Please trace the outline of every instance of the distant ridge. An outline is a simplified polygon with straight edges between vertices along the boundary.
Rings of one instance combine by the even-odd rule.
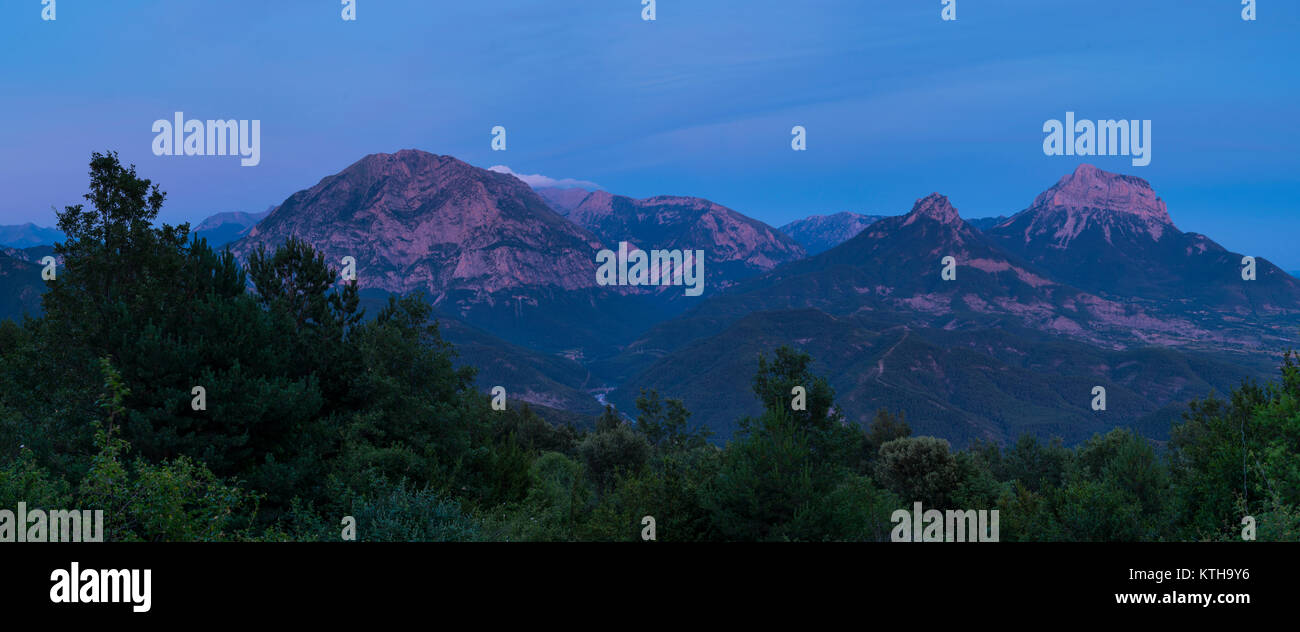
[[[32,223],[18,225],[8,225],[0,226],[0,246],[6,246],[14,248],[28,248],[34,246],[51,245],[65,240],[65,236],[59,229],[38,226]]]
[[[208,217],[192,229],[193,235],[205,238],[211,247],[219,248],[243,236],[258,222],[274,210],[273,206],[260,213],[234,212],[228,212],[218,213]]]
[[[982,231],[986,231],[1006,221],[1009,218],[1006,216],[999,216],[993,217],[978,218],[967,220],[970,225]]]
[[[612,248],[624,240],[642,249],[676,249],[703,250],[706,260],[707,293],[711,294],[784,263],[804,258],[805,250],[794,239],[773,227],[709,200],[694,197],[663,195],[642,199],[638,199],[597,191],[588,195],[566,215],[569,220],[590,231]]]
[[[790,236],[803,245],[810,255],[818,254],[836,246],[855,236],[868,226],[887,216],[877,215],[867,215],[846,211],[827,215],[817,215],[794,221],[781,226],[779,230]]]

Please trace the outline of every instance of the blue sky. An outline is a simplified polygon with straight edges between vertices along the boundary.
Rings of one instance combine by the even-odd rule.
[[[1241,21],[1239,0],[958,0],[958,21],[940,21],[940,0],[658,0],[656,22],[642,22],[640,0],[358,0],[358,21],[343,22],[338,0],[58,0],[56,22],[41,21],[40,0],[0,0],[0,224],[55,221],[51,208],[80,201],[90,152],[112,148],[168,191],[165,222],[195,221],[220,210],[260,211],[370,153],[416,148],[457,157],[479,166],[507,165],[516,172],[590,181],[624,195],[684,194],[705,197],[777,226],[806,215],[848,210],[893,215],[933,190],[947,194],[966,218],[1014,213],[1082,160],[1042,154],[1043,122],[1074,110],[1080,118],[1152,119],[1153,161],[1134,168],[1127,157],[1088,158],[1102,168],[1151,180],[1180,228],[1207,234],[1226,246],[1300,270],[1300,163],[1296,122],[1299,2],[1259,0],[1258,21]],[[261,119],[261,165],[241,168],[236,157],[154,157],[151,124],[177,111],[191,118]],[[489,130],[498,124],[508,128],[508,151],[491,152]],[[808,152],[790,150],[790,128],[808,128]]]

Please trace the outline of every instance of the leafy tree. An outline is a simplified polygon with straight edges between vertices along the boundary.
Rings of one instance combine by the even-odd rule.
[[[708,504],[710,486],[721,465],[720,451],[711,446],[705,445],[687,450],[672,452],[654,457],[648,467],[617,475],[615,487],[602,497],[599,505],[593,510],[586,534],[587,539],[606,540],[641,540],[642,518],[652,516],[656,521],[657,541],[707,541],[719,539]]]
[[[519,540],[561,540],[572,539],[580,523],[585,520],[594,500],[594,494],[584,477],[581,465],[559,453],[550,452],[542,455],[533,463],[529,474],[533,483],[519,512],[510,512],[506,518],[506,530]]]
[[[256,496],[241,490],[237,485],[221,481],[203,465],[183,456],[168,462],[152,465],[140,459],[129,465],[122,462],[130,444],[116,436],[116,422],[126,412],[123,403],[129,393],[120,376],[105,358],[101,363],[105,384],[105,395],[101,403],[107,415],[102,424],[96,420],[95,444],[99,449],[77,493],[77,505],[103,511],[105,521],[103,537],[107,541],[210,541],[240,538],[231,528],[256,512]]]
[[[529,405],[525,404],[517,409],[509,408],[494,426],[497,441],[507,441],[510,437],[533,456],[546,452],[558,452],[571,457],[576,454],[577,436],[572,425],[552,425],[535,413]]]
[[[610,429],[605,429],[588,435],[578,444],[578,453],[592,481],[602,490],[608,489],[613,483],[617,472],[633,473],[646,465],[651,453],[651,446],[645,437],[623,424]]]
[[[1022,482],[1030,491],[1040,491],[1047,487],[1059,487],[1064,481],[1066,470],[1070,467],[1073,454],[1063,444],[1059,438],[1044,444],[1032,435],[1024,434],[998,461],[1000,475],[1006,480],[1016,480]]]
[[[24,448],[18,457],[0,466],[0,506],[9,509],[16,508],[20,502],[25,503],[32,508],[57,508],[62,509],[70,506],[70,495],[67,483],[51,474],[38,464],[33,452]]]
[[[404,483],[394,487],[386,494],[376,498],[361,497],[354,501],[350,513],[356,520],[358,542],[428,542],[477,541],[487,537],[481,522],[463,511],[459,502],[433,490],[412,490]]]
[[[796,351],[787,345],[777,348],[770,362],[763,354],[758,357],[758,369],[753,379],[753,391],[766,410],[786,412],[795,423],[808,428],[825,429],[837,424],[843,419],[833,408],[834,391],[824,377],[813,375],[810,369],[812,358],[808,353]],[[803,387],[807,392],[806,410],[792,411],[792,392],[795,386]]]
[[[661,400],[657,390],[642,391],[635,404],[639,413],[637,420],[637,430],[644,435],[651,445],[669,451],[675,451],[698,447],[705,444],[710,434],[707,429],[701,428],[693,431],[688,428],[688,420],[691,414],[685,407],[682,401],[677,399]]]
[[[1280,382],[1263,386],[1251,382],[1233,390],[1226,401],[1213,396],[1190,404],[1181,424],[1175,425],[1171,434],[1169,460],[1174,487],[1180,492],[1177,498],[1185,527],[1183,537],[1200,538],[1239,537],[1243,516],[1255,514],[1277,516],[1284,525],[1300,503],[1300,461],[1294,457],[1296,445],[1300,445],[1300,368],[1293,353],[1284,354]],[[1279,525],[1277,533],[1289,532],[1289,528]]]
[[[807,431],[808,446],[818,458],[836,467],[856,467],[863,451],[864,434],[858,428],[848,425],[842,415],[834,407],[834,392],[824,377],[811,373],[812,357],[808,354],[783,345],[777,349],[771,362],[761,354],[758,359],[758,368],[753,379],[753,391],[767,411]],[[806,394],[806,410],[794,410],[792,392],[795,386],[803,386]],[[750,432],[750,420],[741,420],[741,433]]]
[[[847,425],[833,407],[833,393],[824,378],[810,373],[811,357],[782,346],[771,363],[760,356],[753,390],[767,409],[758,418],[741,420],[741,433],[723,452],[721,468],[707,492],[707,505],[714,516],[714,526],[722,538],[733,540],[834,540],[874,538],[894,499],[876,491],[870,481],[854,475],[865,435],[858,429]],[[796,384],[807,388],[807,410],[792,410],[790,392]]]
[[[896,416],[891,414],[887,409],[881,408],[875,414],[867,431],[867,445],[872,452],[878,451],[881,446],[890,441],[911,436],[911,430],[905,419],[905,415],[901,412]]]
[[[622,424],[622,420],[612,405],[606,404],[601,415],[596,419],[595,427],[597,432],[612,430]]]
[[[730,444],[723,456],[723,464],[709,492],[709,501],[717,527],[724,538],[731,540],[765,540],[782,539],[787,535],[785,528],[799,512],[808,510],[814,502],[819,491],[814,476],[815,461],[808,437],[808,431],[783,411],[768,410],[752,427],[748,435]]]
[[[879,459],[876,464],[876,476],[883,486],[897,494],[907,503],[920,502],[931,508],[945,509],[951,506],[952,493],[959,480],[957,461],[951,452],[949,443],[945,440],[932,437],[909,437],[890,441],[881,446]]]

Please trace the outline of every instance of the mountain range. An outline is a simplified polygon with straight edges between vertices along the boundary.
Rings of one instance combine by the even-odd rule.
[[[853,238],[821,254],[773,270],[650,330],[610,362],[624,380],[610,400],[627,407],[642,388],[675,393],[714,428],[735,424],[737,401],[756,412],[744,396],[742,375],[754,367],[753,355],[776,344],[793,343],[820,358],[845,410],[858,419],[876,407],[905,408],[915,427],[957,440],[977,438],[1003,440],[1029,430],[1080,439],[1107,425],[1133,425],[1158,438],[1167,432],[1171,404],[1228,388],[1271,367],[1270,353],[1294,343],[1294,318],[1300,310],[1300,284],[1260,258],[1256,281],[1241,280],[1238,256],[1202,236],[1178,231],[1145,180],[1106,173],[1085,164],[1036,199],[1030,207],[983,233],[962,220],[945,197],[935,193],[919,200],[908,215],[879,220]],[[1106,386],[1112,398],[1105,416],[1089,411],[1091,386]],[[947,255],[956,261],[955,279],[944,281],[939,267]],[[1153,271],[1141,283],[1123,276],[1139,274],[1138,265]]]
[[[242,237],[275,208],[271,207],[260,213],[250,213],[237,211],[218,213],[206,218],[192,229],[192,233],[206,239],[210,246],[219,248]]]
[[[234,212],[224,212],[215,214],[206,218],[191,229],[191,234],[205,238],[213,247],[220,247],[241,237],[273,209],[268,209],[260,213]],[[21,225],[8,225],[0,226],[0,248],[29,251],[34,248],[49,247],[62,241],[66,237],[60,230],[28,223]]]
[[[788,235],[765,224],[708,200],[679,196],[658,196],[646,199],[634,199],[597,190],[588,194],[571,207],[564,207],[567,219],[592,232],[608,247],[616,248],[621,241],[642,249],[707,249],[707,264],[705,270],[707,285],[714,291],[728,287],[741,280],[805,256],[805,249]],[[671,296],[680,296],[680,292],[664,290]]]
[[[868,226],[884,217],[877,215],[865,215],[846,211],[828,215],[813,216],[791,222],[780,227],[780,230],[794,239],[804,247],[810,255],[819,254],[855,236]]]
[[[871,224],[887,217],[883,215],[866,215],[850,212],[840,212],[828,215],[815,215],[785,224],[778,229],[792,237],[806,249],[809,255],[819,254],[844,242],[855,236]],[[966,220],[969,225],[982,231],[1006,221],[1006,216],[971,219]]]
[[[6,225],[0,226],[0,247],[21,248],[43,245],[49,245],[63,240],[64,234],[57,229],[38,226],[32,223],[28,223],[20,225]]]
[[[645,249],[704,249],[707,253],[705,295],[716,293],[737,282],[803,256],[803,249],[787,236],[762,223],[703,199],[669,196],[638,200],[601,192],[584,192],[562,216],[537,192],[513,175],[474,167],[452,157],[408,150],[368,156],[307,190],[295,193],[229,248],[242,259],[258,247],[273,246],[293,236],[311,242],[333,263],[348,255],[357,259],[358,283],[363,289],[402,293],[422,290],[439,311],[516,345],[576,357],[612,352],[620,341],[685,308],[682,289],[669,286],[640,287],[600,285],[596,277],[596,253],[603,249],[616,250],[623,241]]]
[[[1218,325],[1226,314],[1242,318],[1292,314],[1300,303],[1300,283],[1267,260],[1258,259],[1255,281],[1244,282],[1241,274],[1243,254],[1231,253],[1204,235],[1182,232],[1173,224],[1165,205],[1145,180],[1132,176],[1110,174],[1084,164],[1037,197],[1031,206],[986,232],[998,243],[1058,279],[1102,296],[1117,297],[1174,316],[1209,325]]]
[[[65,235],[57,229],[28,224],[0,226],[0,318],[21,318],[22,314],[38,315],[41,310],[40,296],[46,287],[40,277],[41,261],[45,256],[56,256],[53,245],[65,239]],[[229,212],[216,214],[207,218],[192,229],[192,234],[206,239],[210,245],[220,248],[245,233],[268,213],[270,209],[262,213]]]
[[[1013,214],[967,221],[940,192],[923,196],[902,216],[839,214],[802,219],[777,229],[713,201],[672,194],[639,199],[578,188],[533,188],[509,173],[480,169],[449,156],[405,150],[368,156],[285,200],[262,216],[224,213],[200,224],[199,231],[234,237],[227,247],[240,258],[293,237],[308,240],[336,267],[351,256],[368,305],[392,293],[423,292],[464,362],[479,367],[479,388],[501,385],[556,419],[588,421],[607,400],[627,412],[643,388],[683,399],[695,420],[726,440],[742,416],[759,412],[748,387],[760,354],[786,343],[809,352],[837,392],[837,406],[850,419],[865,420],[879,407],[905,411],[914,429],[962,443],[976,439],[1007,441],[1024,432],[1076,441],[1112,427],[1129,426],[1160,440],[1184,402],[1271,372],[1281,350],[1294,343],[1300,281],[1259,257],[1253,281],[1242,276],[1242,258],[1202,235],[1180,231],[1147,181],[1081,165]],[[704,250],[707,291],[691,298],[672,287],[600,285],[595,255],[622,242],[643,249]],[[0,258],[0,282],[26,281],[11,293],[30,303],[40,283],[24,256]],[[1107,388],[1107,410],[1090,409],[1094,386]]]

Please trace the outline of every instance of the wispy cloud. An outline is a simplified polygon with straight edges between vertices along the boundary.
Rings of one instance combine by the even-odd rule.
[[[492,171],[512,175],[534,188],[573,188],[596,189],[600,188],[597,183],[569,178],[557,179],[538,174],[529,175],[516,173],[507,166],[497,165],[488,169]]]

